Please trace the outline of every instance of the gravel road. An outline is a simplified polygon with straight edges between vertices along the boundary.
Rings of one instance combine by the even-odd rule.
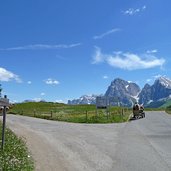
[[[43,120],[29,117],[10,115],[7,116],[7,126],[11,129],[18,135],[25,139],[35,161],[36,167],[36,171],[145,171],[171,171],[171,116],[163,112],[146,112],[146,118],[126,123],[116,124],[78,124]]]

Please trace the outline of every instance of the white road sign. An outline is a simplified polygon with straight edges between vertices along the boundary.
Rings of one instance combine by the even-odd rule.
[[[9,106],[9,99],[5,98],[0,98],[0,106]]]

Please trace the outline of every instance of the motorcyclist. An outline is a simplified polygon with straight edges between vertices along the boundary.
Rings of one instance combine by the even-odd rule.
[[[133,106],[133,117],[135,118],[136,115],[139,115],[140,107],[141,106],[137,103],[139,102],[135,102]]]
[[[143,105],[140,105],[140,112],[143,112],[144,110],[144,109]]]
[[[140,110],[140,104],[139,106],[138,102],[135,102],[133,106],[133,110]]]

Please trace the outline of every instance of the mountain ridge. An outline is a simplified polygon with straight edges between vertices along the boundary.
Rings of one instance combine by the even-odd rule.
[[[146,83],[142,89],[139,86],[139,85],[133,82],[127,81],[123,79],[119,78],[115,78],[108,87],[105,93],[104,92],[104,96],[110,97],[114,97],[119,99],[120,105],[124,106],[131,107],[135,101],[137,101],[145,106],[150,106],[150,104],[154,104],[156,103],[160,104],[160,101],[168,99],[171,99],[171,79],[164,77],[160,77],[156,79],[152,85]],[[91,96],[83,95],[85,96],[82,96],[78,99],[70,100],[69,99],[68,104],[95,104],[97,95],[89,95]],[[117,102],[113,102],[112,105],[116,105],[119,103]]]

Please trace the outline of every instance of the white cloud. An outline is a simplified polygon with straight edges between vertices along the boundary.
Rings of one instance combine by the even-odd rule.
[[[153,82],[157,79],[161,77],[166,77],[166,75],[157,74],[157,75],[150,76],[152,77],[146,80],[146,82],[149,82],[147,83],[152,82]]]
[[[145,10],[146,8],[145,4],[142,8],[142,10]]]
[[[154,50],[147,50],[147,53],[157,53],[159,51],[156,49],[152,49]]]
[[[49,85],[58,85],[59,83],[60,82],[56,80],[51,78],[47,78],[49,79],[45,80],[45,83]]]
[[[140,11],[141,10],[137,9],[130,8],[122,13],[126,14],[124,15],[134,15]]]
[[[30,81],[28,81],[27,84],[32,84],[32,82]]]
[[[44,96],[45,96],[45,93],[43,92],[39,95]]]
[[[113,28],[115,29],[112,29],[106,32],[101,34],[101,35],[94,36],[93,39],[97,40],[95,39],[101,39],[106,36],[119,31],[122,29],[117,28]]]
[[[95,55],[97,55],[97,57],[95,56],[93,56],[93,61],[95,61],[91,64],[95,64],[104,62],[113,67],[119,68],[121,69],[130,70],[145,69],[157,67],[159,66],[162,67],[165,62],[165,59],[161,58],[157,58],[157,57],[151,54],[145,54],[139,55],[131,53],[123,53],[123,52],[112,54],[103,54],[100,49],[96,47],[96,51]],[[99,59],[103,59],[104,60],[99,60]]]
[[[64,49],[76,47],[82,45],[82,43],[77,43],[73,44],[68,44],[70,45],[64,44],[53,45],[45,44],[37,44],[22,46],[16,47],[4,48],[0,48],[1,51],[5,51],[20,50],[39,50],[54,49]]]
[[[18,75],[15,74],[10,71],[9,71],[4,68],[1,68],[0,66],[0,81],[2,81],[6,82],[14,80],[19,83],[21,83],[22,82]]]
[[[99,47],[95,47],[96,51],[95,49],[95,52],[93,56],[93,59],[92,64],[95,64],[100,63],[104,61],[105,57],[102,55],[101,50]]]
[[[105,76],[104,74],[103,79],[108,79],[109,78],[106,74]]]
[[[140,8],[135,8],[137,9],[131,8],[130,8],[127,10],[121,12],[126,15],[132,16],[140,12],[143,12],[146,8],[145,4],[144,6],[143,6]]]

